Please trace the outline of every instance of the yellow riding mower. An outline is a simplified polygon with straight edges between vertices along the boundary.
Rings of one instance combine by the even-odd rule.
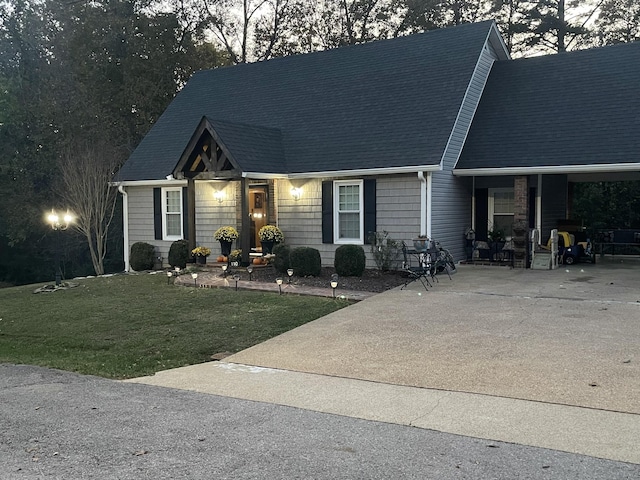
[[[591,242],[588,238],[585,242],[575,242],[575,236],[565,231],[558,231],[558,254],[562,263],[569,265],[579,262],[586,262],[595,263],[595,253]],[[551,250],[551,238],[550,238],[545,248],[546,250]]]

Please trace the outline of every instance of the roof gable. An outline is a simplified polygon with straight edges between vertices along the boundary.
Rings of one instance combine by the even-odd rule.
[[[632,168],[634,164],[640,164],[640,53],[640,42],[608,47],[495,63],[455,171],[461,174],[466,170],[481,174],[480,170],[486,169],[488,174],[526,172],[599,170]]]
[[[412,166],[419,167],[439,165],[476,65],[494,22],[481,22],[404,37],[303,55],[200,72],[194,75],[136,149],[119,174],[120,180],[140,180],[162,178],[171,173],[203,116],[217,123],[221,133],[224,129],[237,150],[245,149],[248,170],[269,174],[361,170]],[[283,161],[276,161],[274,155],[260,156],[255,148],[282,149]],[[280,145],[276,148],[274,135],[263,135],[267,131],[280,131]],[[245,146],[243,140],[253,138]]]

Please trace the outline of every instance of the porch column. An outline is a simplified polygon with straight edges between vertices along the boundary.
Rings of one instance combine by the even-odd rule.
[[[514,268],[525,268],[527,261],[527,246],[528,228],[525,228],[528,224],[529,197],[528,180],[527,176],[515,176],[514,181],[514,231],[512,232],[514,249]]]
[[[188,228],[187,237],[190,253],[196,246],[196,209],[195,180],[192,178],[187,178],[187,226]]]
[[[242,177],[240,182],[241,208],[241,219],[240,242],[240,247],[242,251],[242,264],[247,266],[250,262],[250,249],[251,241],[250,234],[251,228],[250,228],[249,205],[249,185],[246,178]]]

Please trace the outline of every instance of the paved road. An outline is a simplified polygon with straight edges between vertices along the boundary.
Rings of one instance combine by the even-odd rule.
[[[320,413],[294,408],[140,384],[118,382],[35,367],[0,365],[0,477],[4,480],[53,479],[293,479],[464,479],[627,479],[640,478],[640,466],[538,448],[471,438],[404,426]]]

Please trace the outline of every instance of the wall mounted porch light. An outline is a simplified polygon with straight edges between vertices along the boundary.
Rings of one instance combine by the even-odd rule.
[[[298,187],[292,187],[290,191],[292,197],[295,201],[299,201],[301,199],[302,193],[302,188]]]
[[[214,192],[214,199],[217,200],[218,203],[222,203],[225,198],[225,194],[223,190],[218,190]]]

